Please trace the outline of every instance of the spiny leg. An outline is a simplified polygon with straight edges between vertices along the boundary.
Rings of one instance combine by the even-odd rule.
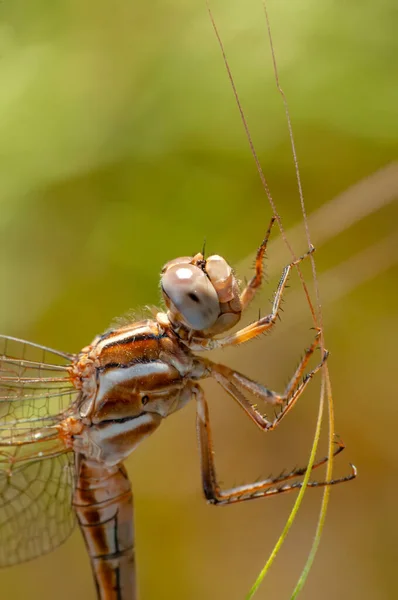
[[[273,225],[277,219],[273,216],[271,220],[267,231],[265,237],[256,254],[255,265],[255,273],[254,275],[240,295],[240,300],[242,307],[242,312],[246,309],[254,297],[262,282],[264,269],[263,262],[268,242]]]
[[[208,407],[203,390],[196,384],[191,387],[197,403],[197,425],[201,462],[201,467],[203,488],[206,499],[213,504],[228,504],[288,492],[303,486],[302,481],[277,487],[274,486],[305,473],[306,467],[296,469],[287,474],[273,478],[269,478],[253,483],[235,487],[222,491],[217,480],[214,458],[214,454]],[[333,485],[354,479],[356,475],[356,469],[352,465],[352,473],[344,477],[327,481],[310,481],[307,485],[311,487],[320,487],[328,485]],[[326,458],[312,465],[312,470],[327,462]],[[343,445],[335,451],[334,456],[344,449]]]
[[[276,428],[281,421],[288,413],[292,409],[312,378],[322,367],[326,361],[329,355],[328,351],[325,351],[320,362],[317,366],[304,376],[303,380],[299,383],[301,377],[306,365],[319,342],[319,334],[316,339],[310,347],[306,350],[302,360],[299,365],[294,375],[287,386],[283,395],[279,397],[280,404],[284,406],[268,428],[268,430],[272,430]]]
[[[284,268],[275,294],[271,313],[243,328],[235,333],[219,339],[193,337],[188,344],[190,349],[197,352],[207,350],[217,349],[246,342],[271,329],[275,324],[278,316],[283,295],[291,269],[299,264],[303,260],[309,256],[315,249],[313,246],[309,251]]]
[[[328,354],[324,354],[322,361],[300,381],[310,358],[319,344],[319,333],[306,351],[295,372],[285,390],[284,394],[281,395],[252,380],[227,366],[215,363],[207,359],[200,359],[201,363],[206,365],[206,374],[212,377],[236,400],[246,413],[256,424],[261,429],[267,431],[275,429],[282,419],[293,407],[313,377],[319,370],[327,358]],[[248,392],[261,400],[274,405],[284,405],[280,412],[272,422],[259,412],[258,408],[247,399],[244,392]]]
[[[287,473],[284,471],[279,475],[272,480],[276,483],[279,483],[295,477],[303,476],[307,470],[307,466],[302,467],[296,467],[291,471]],[[342,452],[345,448],[345,444],[335,436],[334,445],[335,443],[336,447],[332,454],[333,459]],[[329,460],[329,456],[326,456],[321,459],[313,463],[311,470],[314,470],[326,464]]]

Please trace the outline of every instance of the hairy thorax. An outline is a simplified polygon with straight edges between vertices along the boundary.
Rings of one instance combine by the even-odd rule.
[[[146,437],[156,429],[165,417],[183,407],[190,398],[190,393],[184,393],[188,381],[195,377],[196,364],[195,357],[170,329],[161,327],[156,321],[147,320],[110,331],[98,337],[78,355],[72,370],[72,376],[75,386],[82,391],[76,410],[85,425],[83,432],[74,438],[74,449],[90,458],[105,461],[109,466],[122,460]]]

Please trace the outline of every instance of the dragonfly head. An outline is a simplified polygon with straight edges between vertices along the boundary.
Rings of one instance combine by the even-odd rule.
[[[213,255],[206,259],[200,253],[192,257],[180,257],[169,262],[163,267],[161,277],[161,288],[163,297],[168,310],[168,316],[171,323],[179,326],[183,325],[186,329],[196,332],[204,337],[210,337],[227,330],[234,326],[239,321],[241,314],[241,303],[239,297],[239,287],[231,267],[222,256]]]

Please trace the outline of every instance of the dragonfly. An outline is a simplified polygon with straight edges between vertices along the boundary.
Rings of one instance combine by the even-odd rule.
[[[313,248],[283,269],[270,314],[232,333],[263,281],[263,262],[274,217],[256,254],[254,275],[242,291],[231,266],[219,254],[205,258],[204,253],[178,258],[167,263],[161,271],[161,289],[165,310],[152,309],[152,318],[122,325],[98,336],[77,354],[69,354],[6,335],[0,338],[0,566],[7,566],[29,560],[51,551],[67,539],[77,522],[86,544],[98,597],[103,600],[136,600],[137,594],[133,518],[133,494],[124,461],[142,441],[156,430],[166,417],[181,409],[193,398],[195,402],[203,491],[208,503],[223,505],[290,492],[303,486],[297,478],[305,473],[306,467],[293,469],[278,476],[223,490],[217,481],[208,406],[200,381],[211,377],[234,399],[252,421],[264,432],[273,431],[290,411],[327,358],[327,351],[317,366],[304,375],[309,361],[319,344],[319,331],[305,353],[283,393],[278,393],[226,366],[201,355],[203,351],[240,345],[272,329],[277,320],[284,291],[292,269],[312,253]],[[350,475],[327,481],[309,481],[308,487],[332,485],[353,479],[357,473],[353,466]],[[270,404],[274,410],[274,418],[269,420],[250,398]],[[326,456],[311,467],[315,469],[327,462]],[[338,442],[334,455],[344,450],[343,442]]]

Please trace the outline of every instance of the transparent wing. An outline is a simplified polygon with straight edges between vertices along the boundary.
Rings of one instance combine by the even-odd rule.
[[[71,504],[74,486],[74,458],[72,453],[68,452],[56,426],[65,418],[79,395],[69,378],[69,367],[74,356],[8,336],[0,336],[0,566],[7,566],[34,558],[52,550],[64,541],[72,531],[75,521],[74,513]]]
[[[8,566],[37,557],[52,550],[65,541],[72,531],[75,523],[74,511],[71,504],[74,484],[73,453],[66,453],[33,462],[22,463],[10,473],[0,470],[0,566]]]
[[[73,386],[69,376],[69,368],[73,355],[63,353],[19,339],[0,335],[0,445],[7,438],[8,443],[12,442],[13,436],[20,436],[24,433],[26,441],[30,433],[33,442],[35,430],[51,425],[62,420],[67,410],[74,402],[78,393]]]

